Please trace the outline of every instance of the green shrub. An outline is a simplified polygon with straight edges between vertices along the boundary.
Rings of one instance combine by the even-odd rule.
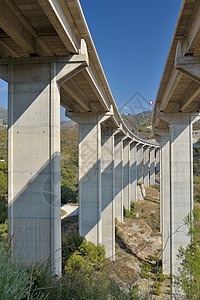
[[[82,257],[87,257],[87,259],[96,266],[100,267],[104,261],[105,259],[105,250],[104,246],[99,244],[100,245],[95,245],[91,242],[87,242],[85,239],[81,245],[80,244],[79,251],[80,255],[84,256]]]
[[[195,207],[192,214],[188,216],[185,220],[185,224],[189,227],[189,233],[191,241],[185,249],[180,246],[178,257],[181,261],[178,274],[175,278],[174,282],[177,287],[177,292],[179,295],[180,287],[184,294],[182,299],[189,299],[191,300],[200,298],[200,267],[199,269],[200,261],[200,208]]]
[[[130,207],[131,212],[133,212],[134,214],[135,210],[135,203],[133,202],[131,202]]]
[[[4,223],[7,219],[7,206],[5,200],[3,200],[0,196],[0,223]]]
[[[91,275],[94,271],[94,268],[92,263],[88,258],[87,260],[82,256],[75,252],[71,256],[68,260],[65,266],[65,274],[66,274],[72,278],[70,279],[77,280],[79,277],[79,280],[84,278],[85,280],[89,279]]]
[[[160,193],[160,184],[156,184],[149,186],[159,191]]]
[[[194,193],[194,201],[200,203],[200,193],[196,193],[195,195]]]
[[[63,236],[62,243],[62,252],[63,264],[67,263],[66,262],[75,251],[77,251],[85,239],[85,238],[77,234],[71,234],[71,235],[64,237]]]
[[[133,202],[131,202],[130,209],[130,211],[126,209],[125,208],[124,206],[123,208],[124,216],[128,218],[136,217],[135,216],[135,203]]]
[[[14,299],[18,300],[23,299],[21,300],[28,299],[47,299],[48,293],[43,291],[43,292],[39,291],[35,288],[34,281],[36,278],[31,271],[21,267],[21,265],[18,261],[11,258],[5,246],[1,245],[0,250],[0,287],[1,299],[7,300]]]
[[[194,175],[193,179],[194,183],[200,183],[200,176]]]
[[[69,187],[66,185],[62,185],[61,188],[61,202],[62,204],[73,203],[77,203],[78,201],[78,192],[73,190],[73,189]]]
[[[150,266],[149,262],[145,261],[142,261],[141,265],[141,269],[140,276],[143,278],[147,278],[151,277],[151,264]]]
[[[6,219],[5,223],[0,223],[0,247],[2,246],[6,246],[7,240],[7,232],[8,228],[7,221]]]
[[[160,295],[161,293],[160,289],[162,286],[161,282],[157,281],[155,284],[153,292],[154,295]]]

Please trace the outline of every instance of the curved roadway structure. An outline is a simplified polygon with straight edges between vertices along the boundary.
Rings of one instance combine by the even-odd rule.
[[[192,137],[192,124],[199,119],[200,101],[200,2],[197,0],[184,0],[181,5],[167,57],[158,91],[153,114],[153,127],[161,148],[161,225],[163,241],[163,267],[165,274],[169,274],[176,275],[180,262],[177,258],[178,250],[181,246],[186,247],[191,239],[187,235],[188,230],[184,223],[184,218],[193,210],[193,160]]]
[[[136,201],[137,180],[147,186],[155,182],[155,150],[159,145],[142,139],[132,133],[126,126],[121,117],[111,93],[78,0],[2,0],[0,14],[0,77],[8,82],[8,109],[9,113],[8,136],[8,210],[9,232],[14,253],[19,256],[26,262],[46,262],[50,259],[52,272],[61,274],[61,237],[60,214],[60,104],[66,108],[66,115],[79,123],[79,233],[96,244],[101,243],[105,245],[107,257],[114,258],[115,252],[115,241],[114,222],[115,216],[123,222],[123,206],[130,210],[130,201]]]

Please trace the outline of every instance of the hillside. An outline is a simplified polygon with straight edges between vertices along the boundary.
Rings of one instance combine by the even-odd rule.
[[[159,220],[159,211],[160,207],[158,185],[156,189],[152,187],[146,189],[146,195],[145,200],[136,202],[132,209],[132,216],[123,218],[125,223],[115,222],[116,253],[115,262],[109,262],[109,268],[113,278],[123,287],[127,288],[131,286],[135,293],[135,294],[140,293],[140,299],[149,299],[152,292],[152,287],[155,281],[156,264],[161,248],[161,238]],[[62,235],[64,240],[69,238],[75,234],[78,234],[78,216],[74,216],[62,219]],[[170,286],[170,282],[169,278],[163,276],[159,273],[159,279],[155,289],[153,299],[170,299],[169,292]],[[130,298],[134,300],[139,298]]]
[[[154,137],[152,127],[152,112],[150,109],[149,111],[145,111],[141,113],[135,115],[127,114],[123,114],[122,117],[124,121],[128,127],[133,133],[142,138],[147,140],[151,140],[155,138]]]
[[[7,124],[7,110],[4,108],[0,106],[0,119],[3,119],[4,124]]]
[[[116,221],[116,225],[115,229],[116,235],[116,260],[113,262],[106,260],[112,278],[114,282],[120,285],[122,290],[126,290],[130,288],[132,295],[140,295],[140,299],[149,299],[155,279],[156,265],[161,247],[161,240],[159,220],[159,210],[160,208],[158,186],[146,188],[146,195],[145,200],[139,201],[132,206],[132,216],[125,217],[123,225]],[[76,203],[78,200],[78,125],[72,121],[65,121],[61,123],[61,199],[62,203]],[[6,220],[7,216],[6,204],[7,200],[7,132],[5,128],[0,128],[0,223]],[[132,131],[145,139],[152,136],[151,121],[151,111],[135,115],[123,115],[124,120]],[[70,239],[73,234],[77,234],[78,230],[78,217],[70,217],[62,220],[62,231],[64,247],[63,248],[63,265],[66,265],[67,261],[65,256],[66,250],[66,239]],[[194,197],[196,205],[200,205],[200,141],[194,147]],[[164,278],[160,271],[159,276],[159,280],[154,291],[154,299],[169,299],[169,278]],[[73,248],[73,251],[77,251],[76,244],[67,245],[67,247]],[[98,277],[98,270],[94,272]],[[139,299],[131,297],[127,299]]]

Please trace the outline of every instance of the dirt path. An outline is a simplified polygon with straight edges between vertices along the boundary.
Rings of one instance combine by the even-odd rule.
[[[60,208],[66,212],[66,213],[67,214],[60,218],[63,219],[70,216],[74,216],[78,214],[78,205],[74,205],[66,204],[64,205]]]

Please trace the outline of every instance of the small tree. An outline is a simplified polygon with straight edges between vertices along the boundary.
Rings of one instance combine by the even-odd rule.
[[[181,247],[179,250],[178,258],[181,259],[181,263],[178,276],[175,277],[175,283],[177,287],[181,289],[184,294],[185,295],[181,295],[182,299],[189,299],[191,300],[196,299],[200,299],[200,208],[195,207],[191,215],[188,216],[185,220],[187,227],[188,225],[189,231],[188,233],[191,237],[191,241],[189,245],[185,249]]]

